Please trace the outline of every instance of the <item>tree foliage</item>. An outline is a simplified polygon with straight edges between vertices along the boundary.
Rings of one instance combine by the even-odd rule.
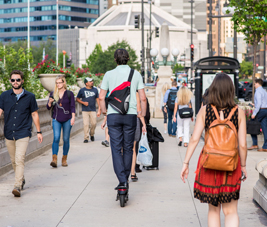
[[[254,63],[243,60],[241,64],[240,65],[240,73],[242,77],[248,78],[249,75],[250,77],[253,73],[253,64]]]
[[[234,23],[234,28],[237,32],[241,32],[245,35],[245,39],[247,43],[253,45],[254,55],[254,60],[253,64],[254,68],[253,73],[253,90],[252,94],[254,98],[254,82],[256,67],[256,49],[258,44],[262,39],[263,37],[267,35],[267,0],[231,0],[229,5],[235,7],[235,11],[231,19]]]
[[[183,66],[180,64],[176,63],[173,68],[173,73],[176,73],[180,71],[184,71],[184,66]]]
[[[127,50],[129,54],[130,59],[127,64],[132,68],[139,70],[140,69],[140,65],[137,61],[137,56],[134,49],[124,40],[120,41],[122,42],[118,41],[107,48],[107,50],[103,51],[100,45],[101,44],[97,44],[94,50],[87,60],[87,65],[92,73],[96,74],[99,73],[105,73],[110,70],[114,69],[117,65],[115,61],[114,60],[114,53],[117,49],[122,48]]]

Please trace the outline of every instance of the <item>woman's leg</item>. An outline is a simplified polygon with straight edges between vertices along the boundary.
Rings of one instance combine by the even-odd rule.
[[[217,207],[210,204],[207,205],[209,205],[208,218],[208,227],[219,227],[221,226],[220,221],[220,215],[221,205],[220,205]]]
[[[53,118],[52,123],[54,137],[53,141],[52,148],[53,155],[57,155],[58,153],[59,145],[61,130],[62,124],[54,119]]]
[[[177,133],[178,131],[178,137],[181,142],[183,140],[184,132],[183,134],[184,126],[184,120],[180,118],[178,114],[177,115],[177,123],[178,127],[176,128],[178,128]]]
[[[135,175],[135,171],[136,161],[136,141],[134,141],[133,150],[132,167],[131,165],[131,175]]]
[[[108,143],[109,141],[109,136],[108,131],[108,127],[106,127],[105,130],[105,139]]]
[[[239,219],[237,210],[238,200],[233,200],[229,203],[223,203],[222,205],[222,209],[225,216],[225,227],[231,226],[232,227],[238,227],[239,225]]]
[[[187,118],[185,119],[184,120],[184,144],[186,144],[186,146],[189,142],[190,128],[190,124],[191,118]]]
[[[70,134],[72,126],[71,127],[70,120],[67,121],[62,124],[63,126],[63,155],[68,155],[69,148],[70,146],[70,141],[69,143],[70,138]]]

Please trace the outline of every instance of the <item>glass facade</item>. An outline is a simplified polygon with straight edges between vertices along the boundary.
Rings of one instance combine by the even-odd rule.
[[[27,33],[28,29],[27,25],[28,19],[27,15],[28,9],[25,5],[29,0],[0,0],[0,42],[15,42],[19,40],[27,40]],[[33,32],[30,36],[30,41],[44,41],[48,39],[56,40],[56,4],[57,0],[30,0],[30,31]],[[76,27],[81,28],[87,27],[96,20],[99,15],[99,0],[61,0],[59,7],[59,29],[67,29]],[[37,12],[43,12],[41,15]],[[5,5],[2,8],[1,5]]]

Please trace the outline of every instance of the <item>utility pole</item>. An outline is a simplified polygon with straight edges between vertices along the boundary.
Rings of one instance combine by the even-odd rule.
[[[221,39],[220,41],[221,35],[221,16],[220,18],[221,14],[221,9],[220,0],[218,0],[218,17],[219,15],[218,20],[218,56],[220,56],[220,43]]]
[[[192,52],[192,45],[194,50],[193,39],[193,5],[194,1],[193,0],[189,1],[191,2],[191,45],[190,43],[191,50]],[[194,78],[193,77],[193,60],[191,55],[191,66],[190,75],[190,79]],[[191,84],[191,92],[192,90],[192,82]],[[191,54],[192,56],[192,53]]]
[[[141,32],[142,38],[142,51],[143,55],[142,59],[141,74],[143,78],[143,82],[145,82],[144,78],[145,76],[145,57],[144,42],[144,0],[142,0],[141,5],[142,10],[141,15],[141,26],[142,34]]]
[[[264,37],[264,59],[263,57],[264,61],[264,72],[263,70],[264,74],[263,72],[264,75],[263,76],[264,80],[267,75],[266,68],[266,34]]]
[[[212,57],[213,56],[212,49],[212,0],[209,0],[209,28],[208,41],[209,57]]]

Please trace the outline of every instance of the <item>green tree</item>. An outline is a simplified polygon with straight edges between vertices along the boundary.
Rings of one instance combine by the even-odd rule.
[[[252,77],[253,81],[253,85],[252,100],[254,100],[254,82],[256,70],[256,49],[258,44],[262,39],[263,37],[267,35],[267,17],[266,19],[267,11],[267,0],[230,0],[230,6],[235,7],[235,11],[231,20],[234,22],[234,28],[237,32],[241,32],[245,35],[245,39],[247,43],[253,45],[254,54],[253,71],[253,75]]]
[[[178,73],[176,72],[183,71],[184,70],[184,66],[183,66],[180,64],[176,63],[174,67],[173,68],[173,73]]]
[[[48,59],[54,59],[52,60],[56,61],[56,47],[54,41],[53,41],[49,39],[45,42],[40,42],[39,46],[32,46],[33,64],[36,65],[43,60],[43,50],[45,47],[45,55],[48,55]]]
[[[82,68],[84,68],[88,67],[90,70],[95,63],[100,53],[103,53],[101,44],[96,44],[96,45],[93,51],[88,58],[87,60],[86,58],[86,61],[87,65]]]
[[[132,68],[139,70],[140,69],[140,65],[137,61],[137,56],[134,49],[124,40],[120,42],[118,41],[107,48],[107,50],[103,52],[100,52],[94,63],[91,68],[89,66],[90,71],[95,74],[98,73],[106,73],[106,71],[111,70],[115,68],[117,64],[114,60],[114,53],[117,49],[122,48],[127,50],[129,54],[130,59],[127,64]]]
[[[247,80],[248,76],[249,76],[253,74],[253,64],[254,63],[250,62],[243,60],[241,64],[240,65],[240,73],[241,77],[245,77]]]

